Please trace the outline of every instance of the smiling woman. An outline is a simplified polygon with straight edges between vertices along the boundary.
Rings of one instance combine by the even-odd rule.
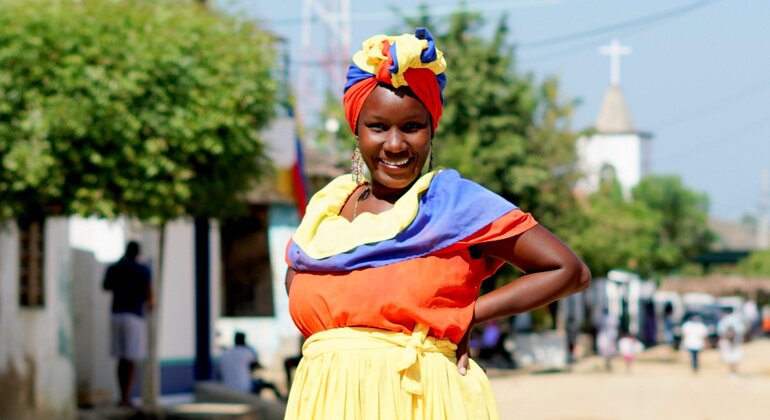
[[[590,274],[583,263],[569,248],[527,214],[491,191],[462,178],[455,170],[421,172],[431,156],[432,140],[442,112],[445,61],[428,31],[419,27],[414,35],[371,37],[354,57],[345,90],[344,101],[348,122],[358,141],[351,175],[340,176],[320,191],[309,202],[307,212],[287,248],[288,271],[286,281],[292,319],[307,339],[289,397],[286,418],[363,419],[495,419],[500,417],[486,377],[480,367],[468,358],[468,335],[475,324],[539,307],[589,286]],[[527,273],[516,281],[478,298],[480,283],[507,262]],[[372,179],[363,179],[362,166],[366,164]]]
[[[385,84],[378,84],[366,100],[359,115],[357,127],[357,136],[359,152],[371,175],[372,181],[365,183],[365,187],[354,201],[357,205],[361,201],[360,211],[369,211],[376,213],[388,209],[406,190],[419,175],[430,153],[431,147],[432,129],[430,125],[430,114],[408,87],[395,88]],[[343,208],[343,215],[352,220],[348,213]]]

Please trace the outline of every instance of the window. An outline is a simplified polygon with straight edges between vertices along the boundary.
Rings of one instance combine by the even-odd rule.
[[[19,222],[19,242],[20,246],[19,255],[20,306],[24,307],[41,307],[45,305],[44,261],[44,222],[40,220],[32,221],[27,220]]]
[[[274,316],[272,281],[272,273],[269,256],[268,227],[268,206],[250,206],[250,214],[246,217],[222,222],[221,231],[224,275],[223,280],[224,299],[223,308],[223,314],[230,317],[247,316]]]

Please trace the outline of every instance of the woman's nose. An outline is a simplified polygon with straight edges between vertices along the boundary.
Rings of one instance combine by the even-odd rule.
[[[394,127],[389,130],[387,138],[384,145],[384,150],[395,153],[405,151],[408,147],[405,139],[405,135],[402,131],[395,127]]]

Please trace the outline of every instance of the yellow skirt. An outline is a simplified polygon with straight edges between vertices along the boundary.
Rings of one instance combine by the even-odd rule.
[[[286,419],[327,419],[331,420],[352,419],[445,419],[470,420],[499,419],[497,407],[488,379],[482,369],[472,359],[465,377],[459,373],[456,366],[455,346],[451,341],[427,336],[428,327],[418,325],[411,335],[370,328],[345,327],[316,333],[307,340],[303,347],[303,358],[298,367],[287,405]]]

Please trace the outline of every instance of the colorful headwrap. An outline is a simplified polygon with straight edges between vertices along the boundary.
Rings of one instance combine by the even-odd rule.
[[[397,36],[376,35],[363,42],[363,48],[354,55],[352,64],[348,69],[347,80],[344,90],[343,102],[347,119],[352,132],[356,133],[357,120],[364,102],[380,81],[395,87],[408,86],[426,107],[431,116],[434,133],[443,110],[443,90],[446,83],[446,76],[444,72],[446,65],[442,52],[436,48],[432,34],[425,28],[416,28],[415,35],[405,34]]]

